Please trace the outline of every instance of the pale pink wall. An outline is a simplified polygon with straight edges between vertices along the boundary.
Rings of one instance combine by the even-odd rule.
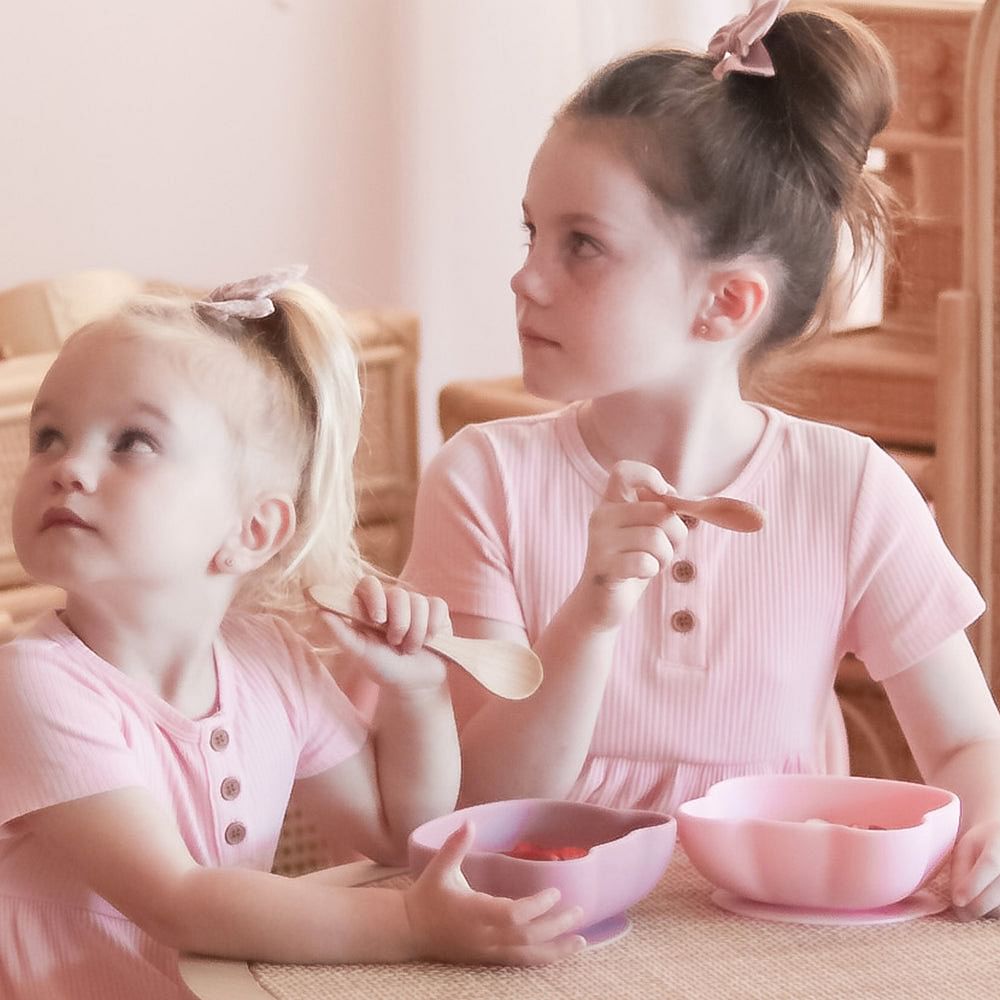
[[[312,278],[346,306],[397,304],[420,312],[424,335],[420,372],[421,448],[424,461],[437,449],[436,400],[441,386],[452,379],[510,374],[519,368],[509,277],[523,255],[519,205],[530,160],[555,108],[591,67],[623,49],[664,37],[699,43],[744,0],[470,0],[48,0],[5,5],[0,85],[0,287],[88,267],[111,267],[193,284],[213,283],[286,262],[309,262]]]
[[[183,281],[212,282],[294,259],[311,262],[315,279],[353,305],[392,297],[398,284],[397,254],[384,249],[395,236],[398,211],[392,74],[386,72],[386,41],[392,39],[389,5],[378,0],[173,0],[169,2],[35,0],[5,6],[0,67],[0,137],[0,286],[89,266],[111,266]]]

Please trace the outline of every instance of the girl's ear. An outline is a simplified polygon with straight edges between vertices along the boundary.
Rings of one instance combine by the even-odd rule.
[[[755,328],[767,305],[770,291],[768,281],[763,271],[748,267],[716,272],[710,276],[706,298],[703,307],[695,318],[693,332],[698,339],[710,341],[724,341],[738,338]]]
[[[287,494],[265,494],[256,499],[238,527],[219,549],[213,560],[213,568],[219,573],[242,575],[260,567],[284,547],[294,534],[296,523],[294,503]]]

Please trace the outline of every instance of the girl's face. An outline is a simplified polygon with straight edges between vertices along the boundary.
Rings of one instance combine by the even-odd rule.
[[[225,539],[242,524],[233,456],[236,449],[221,410],[210,398],[209,378],[195,378],[183,359],[184,346],[151,337],[118,335],[113,329],[95,329],[67,343],[47,375],[36,400],[30,425],[30,455],[14,500],[13,533],[16,552],[29,575],[72,591],[104,585],[192,586],[210,574],[213,558]]]
[[[529,240],[526,261],[510,282],[515,293],[525,384],[535,394],[558,400],[589,398],[682,381],[695,363],[694,340],[691,333],[701,291],[698,268],[687,258],[677,222],[670,222],[633,167],[598,128],[565,121],[554,126],[536,155],[529,175],[524,203],[524,218]]]

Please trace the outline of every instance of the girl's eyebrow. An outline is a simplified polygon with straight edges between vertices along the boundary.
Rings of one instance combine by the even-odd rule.
[[[567,212],[557,216],[557,223],[568,226],[582,225],[597,226],[606,229],[613,229],[617,228],[611,223],[606,221],[591,213],[585,212]],[[521,205],[523,214],[527,218],[531,215],[526,201],[522,201]]]
[[[141,413],[151,417],[162,424],[171,425],[173,421],[167,412],[154,404],[142,401],[135,401],[129,406],[130,411]],[[30,419],[34,419],[40,415],[47,413],[53,407],[45,400],[36,400],[30,411]]]
[[[133,404],[136,411],[147,415],[164,424],[172,424],[173,422],[171,418],[167,412],[153,404],[140,401],[138,401]]]
[[[561,223],[572,226],[581,224],[588,225],[595,225],[604,228],[615,228],[608,223],[593,214],[584,212],[571,212],[560,215],[558,218]]]

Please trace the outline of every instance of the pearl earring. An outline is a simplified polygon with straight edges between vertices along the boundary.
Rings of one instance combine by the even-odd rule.
[[[709,323],[703,321],[698,324],[697,329],[697,335],[703,337],[707,336],[709,329]]]
[[[232,569],[235,564],[234,558],[230,556],[224,559],[224,566],[228,569]]]

